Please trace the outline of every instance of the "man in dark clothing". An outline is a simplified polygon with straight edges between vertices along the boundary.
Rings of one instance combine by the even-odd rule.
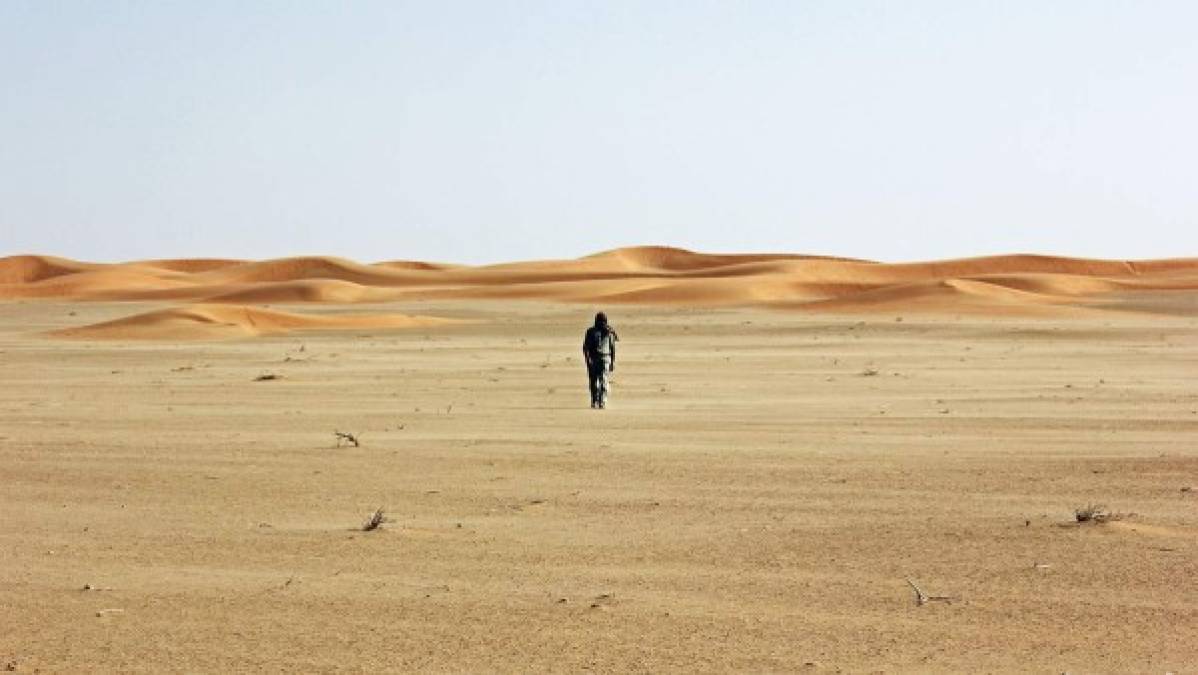
[[[582,348],[587,367],[592,408],[606,408],[609,386],[608,374],[614,371],[617,336],[616,332],[609,326],[606,315],[601,312],[595,315],[594,325],[585,332]]]

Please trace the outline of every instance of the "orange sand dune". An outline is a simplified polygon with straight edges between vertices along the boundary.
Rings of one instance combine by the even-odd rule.
[[[178,289],[191,289],[195,287],[188,274],[135,265],[106,265],[82,268],[78,271],[47,276],[29,283],[0,285],[0,298],[11,297],[82,299],[124,299],[135,300]]]
[[[435,263],[418,261],[398,260],[376,263],[376,266],[387,268],[402,270],[436,271],[460,268],[462,266],[440,263]]]
[[[845,297],[806,303],[800,308],[821,311],[865,312],[882,311],[889,313],[911,312],[920,313],[960,313],[1006,315],[1064,315],[1085,311],[1080,305],[1070,305],[1070,298],[1019,289],[985,281],[966,279],[948,279],[882,287],[877,289],[856,293]]]
[[[23,255],[0,258],[0,286],[34,283],[60,276],[72,274],[95,268],[100,266],[49,256]]]
[[[993,256],[948,260],[898,264],[889,266],[898,271],[905,271],[919,277],[949,277],[983,274],[1018,273],[1045,273],[1120,276],[1137,274],[1157,268],[1160,264],[1155,262],[1137,263],[1121,261],[1098,260],[1038,255],[1016,254],[1014,255]]]
[[[197,258],[193,259],[168,259],[141,261],[137,261],[130,264],[173,271],[192,273],[206,271],[244,264],[244,261],[229,259],[218,259]]]
[[[585,303],[606,302],[688,306],[762,306],[844,312],[907,311],[942,313],[965,311],[1032,315],[1078,311],[1146,310],[1167,305],[1173,313],[1190,305],[1177,299],[1198,291],[1198,258],[1140,261],[1098,260],[1023,254],[895,264],[840,258],[779,254],[715,255],[657,246],[616,249],[577,259],[531,261],[481,266],[465,266],[405,261],[364,264],[340,258],[313,256],[254,261],[212,259],[164,260],[110,264],[84,263],[44,256],[18,256],[0,259],[0,298],[55,298],[121,300],[164,300],[250,304],[279,303],[352,303],[433,298],[530,299]],[[1167,293],[1167,302],[1155,297]]]
[[[1026,274],[989,274],[973,276],[967,279],[1015,290],[1054,296],[1082,296],[1096,294],[1112,293],[1135,287],[1127,281],[1097,276],[1087,276],[1074,274],[1028,273]]]
[[[205,304],[148,312],[108,322],[52,332],[54,337],[111,340],[205,340],[260,336],[307,330],[372,329],[406,328],[449,323],[447,319],[396,314],[350,315],[307,315],[233,305]]]
[[[704,254],[677,248],[660,246],[640,246],[612,250],[588,256],[582,260],[611,262],[631,270],[648,269],[688,272],[741,264],[778,261],[820,260],[842,262],[864,262],[859,260],[844,258],[820,256],[808,256],[793,254]]]
[[[343,304],[363,302],[378,302],[395,298],[395,293],[388,290],[337,279],[306,279],[297,281],[271,282],[256,284],[247,284],[241,289],[217,294],[205,299],[205,302],[247,304],[294,303],[338,303]]]
[[[309,279],[332,279],[376,286],[399,285],[409,276],[411,271],[384,266],[372,266],[333,257],[298,257],[245,263],[222,267],[196,275],[196,282],[202,284],[255,283],[293,281]]]

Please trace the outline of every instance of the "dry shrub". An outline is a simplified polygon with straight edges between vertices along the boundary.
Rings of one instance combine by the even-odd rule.
[[[1108,511],[1104,505],[1098,504],[1089,504],[1089,505],[1075,509],[1075,519],[1077,523],[1085,523],[1089,522],[1098,523],[1103,523],[1122,519],[1122,515]]]
[[[362,526],[362,531],[372,531],[380,528],[387,521],[382,507],[379,507]]]

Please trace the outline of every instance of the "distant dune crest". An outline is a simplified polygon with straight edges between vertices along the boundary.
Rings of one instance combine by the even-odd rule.
[[[307,315],[236,305],[205,304],[148,312],[108,322],[58,331],[52,335],[64,338],[132,340],[173,340],[224,339],[278,334],[306,330],[371,329],[406,328],[451,323],[450,319],[392,314],[360,315]]]
[[[853,259],[791,254],[712,254],[700,253],[678,248],[661,246],[642,246],[616,249],[595,254],[583,259],[599,261],[609,260],[631,269],[653,270],[683,272],[704,270],[735,265],[782,261],[825,260],[844,262],[867,262]]]
[[[95,266],[56,257],[32,255],[20,255],[0,258],[0,293],[5,286],[36,283],[60,276],[80,272]]]
[[[48,256],[23,255],[0,258],[0,299],[157,300],[221,306],[302,303],[343,304],[428,299],[522,299],[582,303],[633,303],[701,307],[748,306],[849,313],[904,312],[947,313],[990,313],[1000,315],[1065,315],[1103,311],[1132,311],[1190,315],[1198,313],[1198,258],[1137,261],[1116,261],[1033,255],[1007,255],[912,263],[888,264],[854,259],[786,254],[705,254],[661,245],[610,250],[578,259],[532,261],[483,266],[464,266],[401,260],[369,264],[333,257],[310,256],[258,261],[215,259],[152,260],[112,264],[86,263]],[[193,308],[181,314],[144,317],[139,321],[166,326],[198,315]],[[230,310],[203,310],[214,317]],[[277,317],[264,323],[288,324]]]

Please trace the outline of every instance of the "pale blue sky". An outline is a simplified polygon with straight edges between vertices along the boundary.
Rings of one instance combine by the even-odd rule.
[[[473,262],[576,256],[626,244],[669,244],[709,251],[783,251],[904,260],[1023,251],[1106,257],[1198,256],[1198,3],[1190,1],[703,2],[500,1],[354,2],[67,2],[4,0],[0,4],[0,255],[33,251],[96,260],[191,256],[272,257],[307,253],[336,254],[367,261],[404,258]]]

